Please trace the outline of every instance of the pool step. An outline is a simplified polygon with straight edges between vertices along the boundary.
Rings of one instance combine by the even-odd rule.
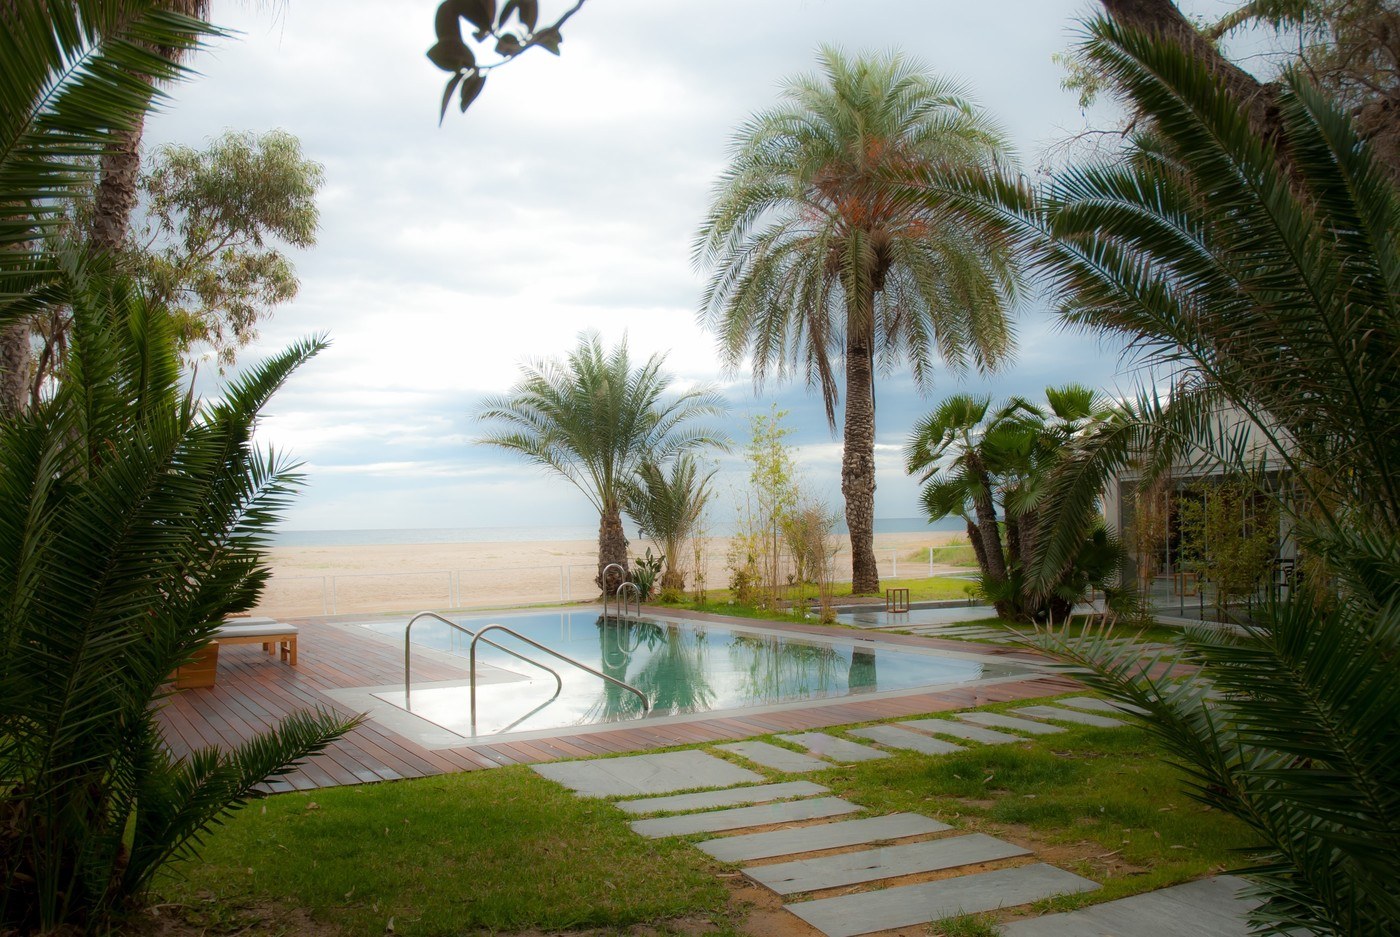
[[[949,825],[918,814],[901,813],[878,817],[835,822],[827,824],[738,835],[701,842],[698,847],[720,861],[733,862],[751,861],[844,847],[873,844],[915,836],[941,832],[951,829]]]
[[[656,838],[706,832],[717,832],[830,817],[862,811],[860,806],[835,797],[822,797],[809,799],[633,821],[631,829],[644,836]]]
[[[763,766],[787,773],[802,773],[826,769],[832,767],[831,763],[801,753],[760,741],[746,741],[736,743],[716,745],[716,749],[738,755],[748,760]]]
[[[828,793],[828,788],[808,781],[795,781],[727,789],[617,802],[616,806],[626,812],[634,814],[681,812],[762,803],[792,798]]]
[[[786,895],[867,883],[900,876],[933,871],[1027,855],[1029,850],[984,834],[975,833],[908,844],[884,846],[874,849],[745,868],[746,875],[779,894]]]
[[[1098,889],[1100,885],[1072,873],[1044,863],[1033,864],[929,882],[791,904],[786,908],[829,937],[848,937],[895,928],[919,925],[959,915],[985,912],[1028,903],[1047,898]]]

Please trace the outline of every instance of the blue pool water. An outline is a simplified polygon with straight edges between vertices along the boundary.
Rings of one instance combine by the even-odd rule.
[[[651,705],[651,718],[968,682],[1015,671],[967,658],[924,653],[855,639],[819,639],[692,622],[603,620],[595,613],[552,612],[456,620],[476,631],[495,621],[643,691]],[[414,687],[410,711],[460,734],[475,735],[633,720],[642,714],[641,702],[630,692],[542,654],[500,632],[491,632],[486,637],[547,662],[564,678],[564,691],[551,702],[555,680],[544,672],[483,643],[478,645],[478,661],[509,673],[495,672],[498,682],[489,682],[484,671],[478,690],[478,722],[472,732],[462,687]],[[466,656],[470,638],[440,622],[422,618],[413,626],[412,643]],[[366,623],[368,629],[401,638],[406,621]],[[402,692],[376,695],[403,706]]]

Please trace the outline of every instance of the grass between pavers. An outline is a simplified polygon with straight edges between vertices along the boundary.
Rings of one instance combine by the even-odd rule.
[[[346,934],[384,934],[392,918],[392,933],[402,935],[624,927],[698,917],[715,919],[723,931],[727,894],[707,856],[674,839],[646,840],[630,831],[627,817],[605,801],[579,797],[521,766],[462,774],[277,795],[252,803],[209,837],[199,862],[181,865],[157,884],[157,901],[177,905],[213,932],[270,933],[259,924],[268,906],[304,909],[314,919]]]

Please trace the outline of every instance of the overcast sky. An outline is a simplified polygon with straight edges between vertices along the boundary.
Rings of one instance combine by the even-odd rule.
[[[290,130],[326,171],[318,245],[294,255],[302,292],[266,324],[247,361],[307,334],[328,332],[333,343],[272,402],[261,436],[305,461],[309,484],[286,520],[291,529],[596,524],[582,496],[504,453],[473,445],[480,398],[509,388],[523,359],[563,354],[584,328],[597,329],[609,344],[626,335],[637,358],[663,351],[681,384],[715,382],[732,402],[731,434],[742,438],[746,415],[775,401],[789,409],[807,480],[834,503],[839,502],[839,442],[827,431],[820,403],[798,386],[772,386],[755,393],[749,375],[721,373],[711,338],[694,321],[704,277],[690,265],[690,246],[734,129],[749,115],[774,103],[783,77],[814,69],[814,50],[828,42],[852,52],[897,48],[956,81],[1004,127],[1028,170],[1040,165],[1045,148],[1083,128],[1085,119],[1051,57],[1071,45],[1086,0],[593,0],[567,26],[561,58],[535,50],[498,72],[466,117],[451,110],[440,128],[437,111],[444,76],[425,59],[436,2],[293,0],[277,6],[219,1],[211,18],[242,36],[218,43],[195,62],[202,76],[174,90],[172,105],[147,123],[147,142],[201,145],[225,130]],[[917,515],[916,487],[902,475],[899,453],[912,422],[945,392],[1036,393],[1047,384],[1074,380],[1104,387],[1125,386],[1115,350],[1057,329],[1052,313],[1030,302],[1018,316],[1019,353],[1005,372],[990,380],[940,377],[932,399],[919,398],[903,373],[878,384],[877,517]],[[565,5],[543,0],[542,22]]]

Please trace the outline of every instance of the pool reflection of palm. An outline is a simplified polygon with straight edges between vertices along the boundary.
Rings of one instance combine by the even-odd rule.
[[[877,688],[877,665],[875,652],[871,650],[857,648],[852,652],[847,681],[849,692],[854,693],[874,692]]]
[[[687,713],[708,708],[714,696],[706,671],[706,637],[703,631],[686,632],[651,622],[623,622],[599,617],[597,624],[602,655],[602,672],[615,679],[631,684],[643,692],[651,703],[651,712],[663,715]],[[588,713],[601,721],[619,721],[641,715],[641,703],[634,695],[614,684],[605,682],[601,693]],[[638,652],[644,645],[646,652],[638,661]]]
[[[730,657],[739,672],[746,675],[745,695],[750,700],[765,700],[799,698],[826,694],[839,685],[839,667],[846,659],[841,652],[830,646],[786,642],[774,636],[736,634],[730,642]]]

